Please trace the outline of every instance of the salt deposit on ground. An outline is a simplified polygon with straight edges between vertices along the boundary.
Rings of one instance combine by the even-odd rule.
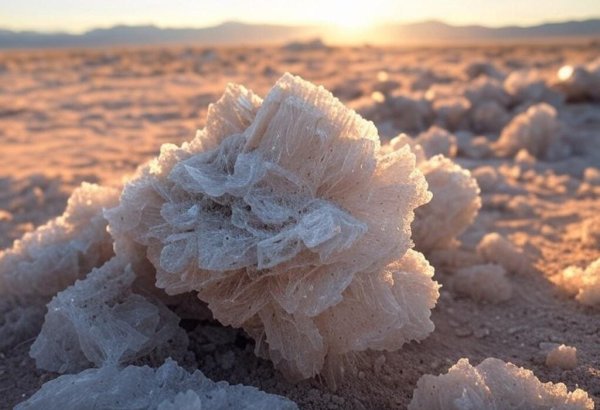
[[[167,360],[160,368],[129,366],[121,370],[111,365],[96,369],[88,369],[78,374],[61,376],[45,384],[42,389],[26,401],[15,407],[16,410],[35,409],[45,410],[88,409],[94,408],[101,409],[147,409],[166,410],[197,409],[258,409],[291,410],[298,409],[294,403],[280,396],[266,394],[252,387],[242,386],[232,386],[225,382],[214,383],[197,370],[191,375],[171,360]]]
[[[501,265],[508,271],[512,273],[519,273],[524,274],[528,272],[531,264],[527,256],[523,250],[513,244],[508,240],[497,233],[493,232],[485,235],[477,246],[477,253],[487,262],[496,263]]]
[[[585,268],[580,268],[576,266],[569,266],[560,273],[551,277],[551,280],[568,293],[574,295],[577,300],[583,304],[593,306],[600,305],[600,257]]]
[[[575,347],[567,346],[563,344],[560,345],[556,344],[552,344],[546,347],[547,353],[545,362],[547,366],[554,367],[558,367],[565,370],[571,370],[577,367],[577,350]]]
[[[564,384],[541,383],[531,371],[516,366],[510,363],[505,363],[499,359],[489,358],[474,367],[465,359],[460,359],[446,374],[438,376],[424,375],[418,382],[411,402],[408,407],[409,410],[455,410],[471,409],[490,410],[513,409],[528,409],[551,410],[555,409],[574,410],[590,410],[594,408],[593,402],[584,391],[577,389],[570,393]]]
[[[510,299],[513,293],[512,284],[506,275],[506,271],[502,266],[494,264],[486,264],[484,265],[476,265],[460,269],[456,272],[452,282],[454,288],[458,293],[466,295],[477,301],[485,301],[493,303],[498,303]]]

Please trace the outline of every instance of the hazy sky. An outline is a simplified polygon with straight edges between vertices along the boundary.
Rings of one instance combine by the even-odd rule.
[[[600,0],[372,0],[364,1],[348,0],[344,1],[310,0],[281,1],[257,0],[225,0],[211,1],[189,0],[0,0],[0,27],[12,29],[28,29],[44,31],[68,31],[77,32],[96,27],[105,27],[117,24],[154,24],[164,27],[198,27],[216,24],[229,20],[252,22],[290,24],[331,23],[350,27],[390,21],[407,22],[428,19],[437,19],[456,24],[480,24],[494,26],[513,24],[525,25],[548,21],[600,17]]]

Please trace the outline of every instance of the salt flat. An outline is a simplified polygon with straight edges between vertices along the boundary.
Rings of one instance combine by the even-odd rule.
[[[358,355],[356,367],[336,393],[316,379],[294,385],[283,381],[269,362],[254,357],[251,340],[240,331],[221,327],[214,321],[185,321],[194,354],[186,365],[200,368],[209,378],[250,385],[289,397],[303,408],[405,408],[420,375],[443,373],[462,356],[476,363],[491,356],[531,369],[543,381],[564,382],[569,388],[582,387],[600,404],[600,318],[597,307],[582,306],[548,279],[571,265],[585,267],[600,256],[597,228],[600,209],[600,106],[598,101],[565,101],[556,73],[565,65],[589,64],[599,56],[597,43],[562,46],[492,46],[472,48],[384,48],[374,47],[298,49],[281,47],[208,49],[175,47],[98,50],[21,51],[0,53],[0,248],[6,248],[21,235],[62,212],[69,194],[82,180],[116,186],[139,165],[158,154],[161,143],[181,143],[191,139],[205,121],[208,105],[219,98],[228,82],[241,83],[263,96],[283,72],[291,72],[322,86],[375,123],[384,142],[404,131],[414,137],[435,124],[457,135],[458,146],[457,162],[479,176],[483,206],[476,221],[463,236],[461,248],[451,256],[437,254],[430,258],[436,268],[436,279],[445,286],[433,315],[436,331],[421,344],[413,343],[396,352],[370,352]],[[510,300],[497,304],[476,302],[452,289],[453,272],[467,263],[482,261],[473,249],[484,234],[496,231],[524,250],[532,261],[531,270],[509,275],[515,291]],[[493,154],[494,143],[510,120],[540,101],[555,106],[570,150],[558,158],[502,157]],[[34,334],[0,352],[0,406],[8,408],[25,399],[55,375],[36,370],[27,353]],[[546,366],[539,345],[548,341],[577,347],[578,365],[573,371]],[[477,108],[490,100],[502,101],[501,110],[476,114]],[[472,142],[479,136],[486,137],[478,141],[493,152],[482,155],[475,153]],[[0,323],[11,321],[10,306],[2,306]],[[479,170],[487,165],[493,168],[491,180]],[[519,72],[524,76],[509,81],[510,75]]]

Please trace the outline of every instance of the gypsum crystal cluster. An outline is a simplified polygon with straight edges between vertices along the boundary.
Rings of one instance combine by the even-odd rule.
[[[134,293],[136,277],[129,264],[116,256],[54,297],[49,305],[42,331],[32,346],[30,353],[39,368],[60,372],[81,372],[61,376],[44,384],[32,397],[16,406],[16,410],[33,409],[69,409],[82,408],[109,409],[155,409],[159,410],[184,409],[261,409],[288,410],[298,409],[295,403],[283,397],[263,392],[253,387],[211,381],[198,370],[190,375],[169,358],[158,368],[131,366],[122,368],[120,364],[144,357],[152,362],[185,351],[188,340],[184,330],[178,326],[179,318],[154,297]],[[87,368],[93,364],[98,368]]]
[[[467,409],[490,410],[518,409],[527,410],[591,410],[595,407],[593,401],[584,390],[579,389],[569,392],[563,383],[542,383],[531,371],[495,358],[487,358],[476,366],[472,366],[467,359],[462,358],[445,374],[437,376],[425,375],[419,379],[411,402],[408,407],[409,410],[463,410]]]
[[[432,280],[433,270],[422,255],[412,250],[410,225],[416,208],[431,199],[422,173],[415,168],[415,158],[408,148],[383,155],[375,126],[348,109],[324,89],[287,74],[278,81],[264,101],[241,86],[229,86],[221,100],[210,107],[206,126],[189,145],[162,147],[160,156],[145,167],[124,187],[119,206],[106,212],[118,254],[120,249],[133,253],[133,261],[141,248],[156,269],[156,285],[171,294],[195,291],[222,324],[242,328],[255,339],[257,354],[267,357],[292,380],[308,378],[327,369],[339,369],[339,356],[368,349],[396,350],[407,341],[424,339],[434,328],[429,316],[438,296],[438,284]]]
[[[393,151],[410,147],[416,156],[417,168],[424,174],[429,189],[433,194],[430,202],[416,209],[414,221],[412,225],[412,236],[417,250],[427,255],[436,250],[450,248],[456,242],[456,238],[466,230],[474,221],[481,207],[480,189],[476,180],[471,174],[469,170],[463,168],[445,155],[456,155],[456,142],[454,137],[446,131],[434,127],[414,140],[405,134],[401,134],[390,141],[389,149]]]
[[[178,326],[180,319],[159,300],[145,292],[145,296],[133,291],[136,276],[129,264],[120,257],[114,257],[99,268],[93,269],[85,279],[76,281],[74,285],[57,294],[48,305],[48,310],[40,333],[30,349],[30,356],[35,359],[38,368],[60,373],[71,373],[80,371],[92,366],[100,367],[113,366],[134,361],[151,353],[162,358],[182,356],[188,345],[188,339],[184,330]],[[139,292],[144,290],[135,288]]]
[[[122,369],[114,366],[105,366],[98,369],[88,369],[73,375],[64,375],[47,383],[29,399],[15,407],[15,410],[112,409],[177,410],[190,410],[211,409],[218,410],[235,409],[258,410],[263,409],[286,410],[297,410],[298,408],[293,402],[281,396],[265,393],[253,387],[238,385],[230,385],[226,382],[214,382],[206,377],[198,370],[190,374],[171,360],[167,361],[156,370],[147,366],[128,366]]]
[[[568,156],[569,147],[564,141],[562,125],[558,118],[556,109],[550,105],[545,103],[540,103],[531,106],[527,110],[514,117],[511,121],[502,131],[498,140],[493,144],[494,150],[502,156],[509,157],[514,157],[520,150],[524,150],[536,158],[546,160],[552,160],[561,159]]]
[[[569,266],[561,272],[550,277],[552,282],[569,294],[575,295],[576,300],[585,305],[592,306],[600,306],[600,257],[592,262],[585,268],[581,268],[577,266]]]
[[[101,265],[113,255],[112,239],[106,229],[108,223],[102,213],[104,208],[116,206],[119,200],[119,190],[112,188],[85,183],[71,193],[65,212],[61,215],[15,241],[11,248],[0,251],[0,349],[15,345],[38,334],[44,317],[46,303],[57,293],[73,283],[76,279],[84,277],[92,268]]]
[[[111,237],[106,230],[107,222],[102,213],[103,209],[117,205],[119,200],[119,191],[113,188],[103,187],[93,184],[84,183],[70,195],[64,214],[39,227],[35,231],[25,234],[23,238],[16,241],[10,249],[0,251],[0,295],[37,296],[48,300],[59,291],[70,285],[77,279],[82,277],[94,267],[99,266],[111,257],[113,253]]]

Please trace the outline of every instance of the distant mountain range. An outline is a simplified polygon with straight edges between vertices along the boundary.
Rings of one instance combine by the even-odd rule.
[[[518,40],[573,37],[600,38],[600,19],[591,19],[580,21],[572,21],[549,23],[532,26],[508,26],[495,28],[477,25],[455,26],[438,21],[428,21],[409,24],[380,26],[378,30],[389,33],[389,36],[403,37],[404,36],[421,40],[431,39],[450,40]]]
[[[353,34],[347,30],[343,33],[330,26],[289,26],[283,25],[249,24],[237,22],[227,22],[216,26],[200,28],[161,28],[154,26],[125,26],[121,25],[104,29],[96,29],[80,34],[0,30],[0,48],[31,48],[84,47],[130,45],[181,44],[205,45],[278,44],[299,40],[319,37],[328,42],[338,43],[349,42],[395,44],[426,42],[458,42],[456,43],[491,41],[522,41],[561,38],[577,38],[600,39],[600,18],[580,21],[572,21],[542,24],[533,26],[510,26],[495,28],[476,25],[456,26],[437,21],[428,21],[405,24],[388,24],[376,26]]]

